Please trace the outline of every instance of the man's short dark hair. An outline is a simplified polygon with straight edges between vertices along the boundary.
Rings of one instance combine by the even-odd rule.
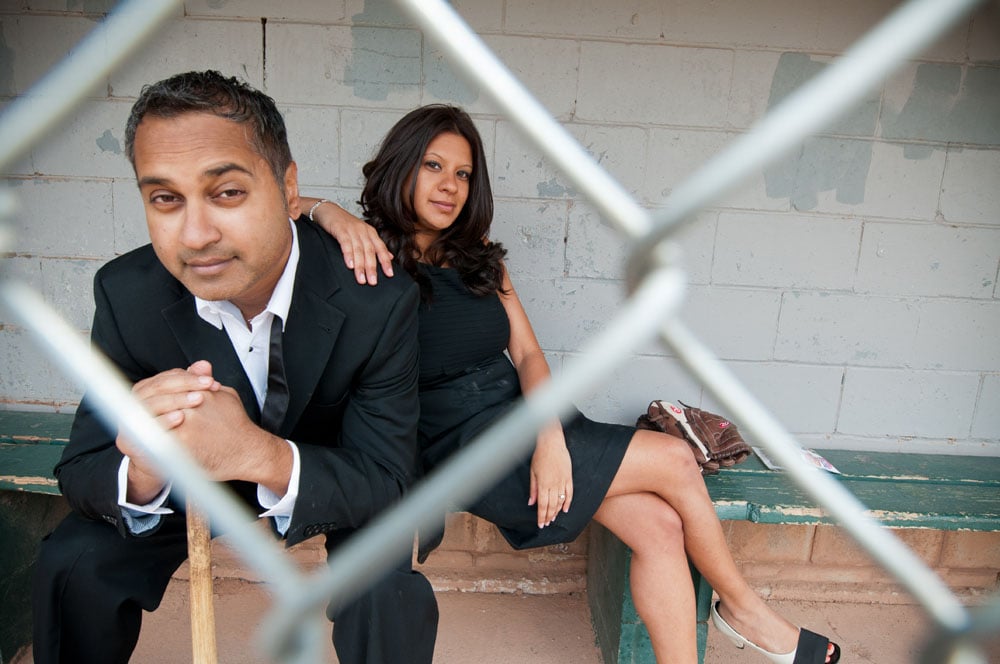
[[[210,70],[198,72],[186,72],[143,87],[139,97],[133,106],[126,127],[125,137],[126,155],[135,168],[134,141],[137,127],[146,116],[169,118],[192,112],[208,113],[248,126],[249,130],[248,138],[254,150],[267,161],[279,184],[283,181],[285,173],[292,160],[284,121],[272,98],[234,77],[226,77],[217,71]]]

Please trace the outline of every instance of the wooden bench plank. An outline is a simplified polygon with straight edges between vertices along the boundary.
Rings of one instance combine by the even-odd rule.
[[[890,526],[934,528],[946,530],[964,529],[993,531],[1000,529],[1000,458],[821,450],[822,454],[844,473],[831,476],[843,485],[868,508],[871,515]],[[757,458],[753,458],[738,466],[705,479],[718,514],[722,520],[747,520],[764,523],[832,523],[831,519],[783,472],[766,469]]]
[[[63,450],[63,445],[29,444],[0,444],[0,490],[24,491],[60,495],[57,482],[52,473],[54,467],[60,458]]]
[[[69,434],[74,414],[64,413],[14,411],[0,410],[0,443],[13,443],[28,442],[38,444],[46,444],[65,445],[69,440]]]
[[[868,478],[876,481],[890,479],[894,481],[935,481],[965,484],[986,483],[1000,487],[1000,457],[982,457],[949,455],[839,450],[817,450],[842,473],[842,477],[857,479]],[[759,473],[771,474],[777,472],[767,469],[757,457],[751,457],[741,464],[724,470],[727,475],[737,475]]]
[[[52,473],[54,467],[60,458],[64,447],[68,443],[70,430],[74,415],[63,413],[17,411],[0,411],[0,490],[6,490],[59,495],[58,485]]]
[[[886,481],[880,482],[845,480],[841,483],[868,508],[870,514],[887,525],[906,527],[922,527],[949,530],[960,528],[979,530],[997,530],[1000,525],[1000,490],[994,487],[916,484]],[[730,478],[719,480],[706,478],[720,520],[746,520],[763,523],[787,523],[810,524],[832,522],[824,510],[816,506],[811,498],[785,478],[744,476],[734,479]]]
[[[940,480],[963,483],[987,482],[1000,487],[1000,457],[991,457],[883,452],[865,452],[841,450],[821,450],[821,454],[829,460],[846,476],[857,477],[893,477],[899,479],[907,478],[915,480]]]

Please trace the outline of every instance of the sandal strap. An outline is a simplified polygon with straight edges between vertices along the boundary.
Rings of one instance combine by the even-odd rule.
[[[828,651],[829,639],[823,636],[806,629],[800,627],[798,641],[793,664],[826,664]]]

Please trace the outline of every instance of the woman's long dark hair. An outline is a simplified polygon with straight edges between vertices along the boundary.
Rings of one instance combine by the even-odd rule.
[[[362,167],[366,182],[360,201],[365,219],[374,226],[402,266],[419,283],[425,300],[430,296],[429,280],[417,270],[417,260],[439,266],[447,265],[457,270],[467,288],[479,296],[502,290],[502,261],[507,251],[501,245],[487,239],[493,215],[493,200],[482,140],[469,115],[460,108],[446,105],[427,105],[411,111],[390,129],[374,159]],[[470,145],[473,161],[467,201],[453,224],[442,232],[421,255],[415,243],[417,221],[413,203],[417,176],[429,143],[442,133],[452,133],[464,137]]]

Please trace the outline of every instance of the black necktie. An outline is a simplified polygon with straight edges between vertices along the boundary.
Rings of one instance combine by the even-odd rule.
[[[286,413],[289,400],[289,393],[284,368],[282,348],[282,320],[277,316],[273,314],[270,334],[267,390],[261,414],[261,427],[272,433],[277,433]]]

